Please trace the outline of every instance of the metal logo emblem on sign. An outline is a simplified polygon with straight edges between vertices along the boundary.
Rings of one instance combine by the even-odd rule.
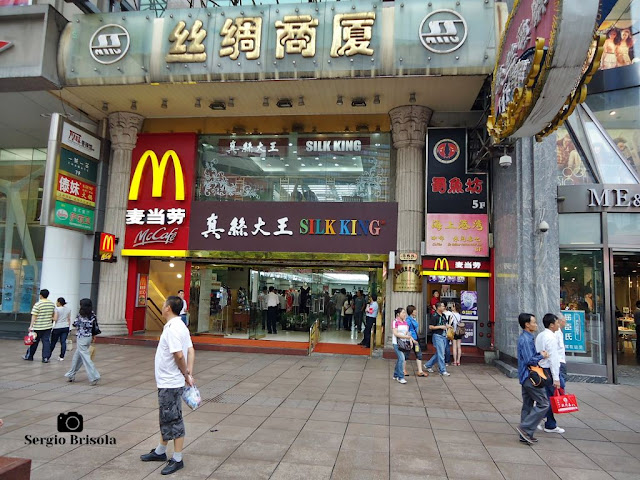
[[[445,54],[453,52],[460,48],[467,39],[468,29],[466,20],[458,13],[453,10],[445,9],[433,11],[424,18],[420,24],[419,33],[420,41],[426,49],[434,53],[441,54]]]
[[[122,26],[115,24],[108,24],[98,29],[91,38],[90,43],[90,54],[94,60],[102,64],[107,65],[115,63],[122,59],[128,52],[130,45],[130,39],[129,32]]]
[[[8,41],[4,41],[0,40],[0,52],[2,52],[9,49],[10,48],[14,45],[13,42]]]
[[[451,139],[441,139],[434,147],[433,152],[434,156],[438,162],[445,164],[450,164],[454,162],[459,158],[460,154],[460,148],[457,142]]]

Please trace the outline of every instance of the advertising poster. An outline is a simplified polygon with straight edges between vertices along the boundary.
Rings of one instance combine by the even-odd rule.
[[[586,353],[585,319],[585,311],[561,311],[567,322],[564,331],[564,337],[565,349],[567,353],[571,352],[576,353]]]
[[[149,274],[138,274],[138,284],[136,300],[136,307],[144,307],[147,305],[148,289],[148,284]]]
[[[460,296],[461,308],[462,308],[461,315],[476,318],[478,317],[478,295],[477,291],[462,291]]]
[[[465,324],[465,336],[461,340],[461,345],[472,346],[476,346],[477,342],[477,321],[463,315],[462,316],[462,320]]]

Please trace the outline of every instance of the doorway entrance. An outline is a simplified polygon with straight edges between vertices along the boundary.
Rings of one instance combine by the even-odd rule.
[[[631,383],[640,385],[640,363],[638,358],[636,325],[634,315],[637,309],[637,303],[640,299],[640,252],[613,252],[613,275],[612,316],[615,320],[615,327],[617,335],[617,378],[619,383]]]
[[[147,276],[146,287],[146,305],[139,303],[145,301],[143,294],[138,300],[136,306],[145,306],[145,332],[152,333],[161,333],[161,332],[166,321],[162,318],[162,308],[168,296],[177,295],[179,290],[184,288],[184,283],[185,261],[170,260],[151,260],[149,264],[149,272]],[[145,282],[143,278],[140,278],[137,283],[144,286]],[[139,274],[143,276],[146,274]]]

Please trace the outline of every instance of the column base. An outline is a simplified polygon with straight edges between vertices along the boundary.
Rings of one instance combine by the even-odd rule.
[[[102,333],[101,335],[113,336],[118,335],[128,335],[128,329],[126,325],[102,324],[99,322],[100,329]]]

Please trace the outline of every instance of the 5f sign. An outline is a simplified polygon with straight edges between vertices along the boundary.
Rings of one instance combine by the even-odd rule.
[[[162,193],[165,173],[170,158],[173,162],[175,181],[175,200],[185,200],[185,187],[183,169],[179,158],[177,154],[174,150],[167,150],[159,161],[155,152],[151,150],[146,150],[139,160],[131,181],[129,196],[128,200],[138,200],[141,180],[146,164],[148,158],[151,162],[152,168],[152,197],[157,198],[162,197]]]

